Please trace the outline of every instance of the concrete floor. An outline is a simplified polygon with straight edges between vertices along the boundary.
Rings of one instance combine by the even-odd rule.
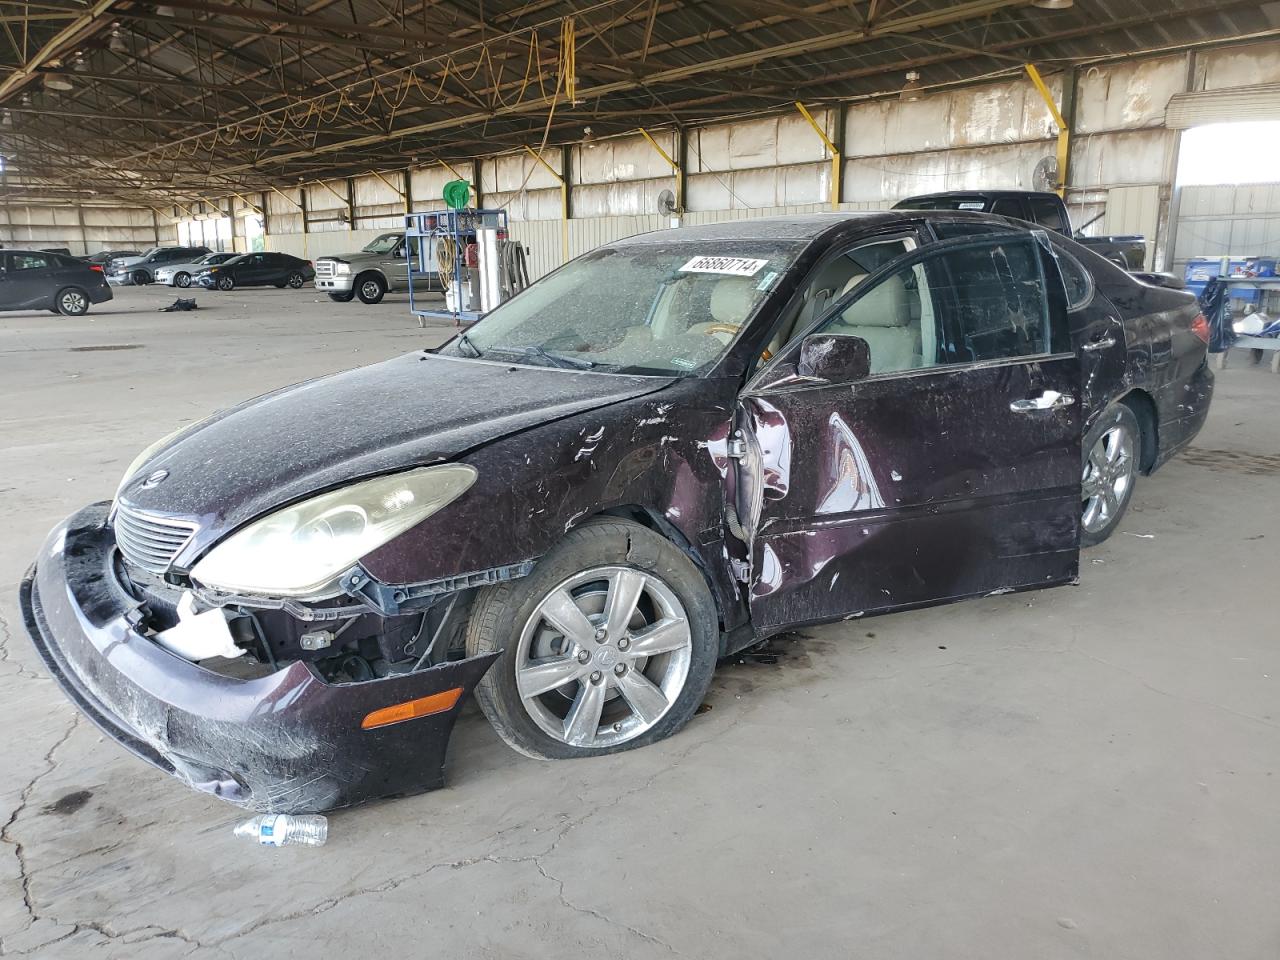
[[[75,714],[37,666],[16,615],[16,584],[48,528],[81,503],[109,497],[125,465],[145,443],[218,407],[298,379],[384,358],[444,339],[448,326],[419,331],[403,303],[334,305],[305,290],[199,294],[199,313],[157,314],[174,291],[128,289],[84,319],[0,314],[0,611],[8,625],[0,639],[0,943],[5,954],[86,958],[350,956],[530,957],[596,956],[970,958],[1274,958],[1280,951],[1280,820],[1276,817],[1280,748],[1275,564],[1280,536],[1280,378],[1239,362],[1222,375],[1210,421],[1192,451],[1141,483],[1121,535],[1084,555],[1081,585],[809,630],[777,666],[731,666],[717,674],[706,711],[675,739],[635,753],[556,765],[524,759],[506,748],[472,709],[458,726],[446,790],[334,815],[326,848],[261,849],[230,835],[237,809],[194,793],[126,755]]]

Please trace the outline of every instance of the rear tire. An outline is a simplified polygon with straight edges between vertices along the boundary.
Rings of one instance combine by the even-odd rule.
[[[653,531],[634,523],[610,518],[591,521],[572,531],[540,560],[530,576],[481,590],[474,601],[465,635],[468,656],[501,651],[501,655],[476,687],[476,699],[498,734],[515,750],[533,758],[564,759],[613,753],[659,741],[679,730],[693,715],[710,685],[719,650],[718,618],[713,598],[698,568],[676,547]]]
[[[189,274],[185,272],[180,272],[173,279],[173,284],[180,288],[188,288],[191,284],[191,278]]]
[[[88,295],[83,289],[76,287],[69,287],[60,290],[56,296],[55,301],[58,313],[65,316],[82,316],[88,312],[90,300]]]
[[[305,276],[300,272],[295,272],[290,274],[287,280],[288,286],[294,289],[301,289],[305,282]]]
[[[329,292],[328,297],[335,302],[345,303],[350,302],[355,298],[355,291],[342,291],[340,292]]]
[[[1116,403],[1108,407],[1089,432],[1082,445],[1082,500],[1081,545],[1087,547],[1102,543],[1114,533],[1131,501],[1138,473],[1142,442],[1141,426],[1132,409],[1124,403]]]
[[[377,273],[367,273],[357,277],[355,283],[356,294],[363,304],[372,305],[380,303],[386,292],[386,284]]]

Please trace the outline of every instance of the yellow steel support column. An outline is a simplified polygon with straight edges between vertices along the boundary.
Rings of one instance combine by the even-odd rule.
[[[1027,63],[1023,66],[1049,110],[1058,129],[1057,150],[1057,165],[1059,180],[1056,191],[1060,197],[1065,195],[1065,180],[1068,167],[1070,131],[1052,95],[1034,64]]]
[[[821,139],[832,158],[831,193],[831,205],[833,210],[838,210],[841,196],[841,169],[842,157],[841,152],[818,123],[814,119],[810,113],[800,101],[795,101],[795,106]]]
[[[523,149],[547,170],[560,183],[562,234],[562,262],[568,262],[570,249],[569,242],[568,222],[569,218],[568,185],[565,179],[552,167],[538,153],[525,144]]]
[[[677,212],[683,213],[685,206],[685,179],[684,172],[679,163],[674,159],[662,148],[645,128],[639,127],[639,132],[657,152],[671,167],[674,172],[676,186],[675,193],[675,204]]]

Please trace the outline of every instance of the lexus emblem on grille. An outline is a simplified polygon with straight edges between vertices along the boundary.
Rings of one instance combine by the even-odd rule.
[[[141,489],[150,489],[156,487],[166,479],[169,475],[168,469],[161,469],[152,473],[145,478],[141,485]]]

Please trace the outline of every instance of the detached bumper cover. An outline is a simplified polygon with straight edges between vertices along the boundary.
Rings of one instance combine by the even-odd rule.
[[[219,675],[171,654],[136,630],[138,604],[118,584],[113,569],[114,538],[105,525],[108,504],[92,504],[54,529],[19,591],[25,626],[45,665],[70,699],[104,732],[135,755],[197,789],[253,809],[274,812],[312,812],[442,786],[446,747],[463,698],[449,711],[370,730],[361,729],[361,720],[373,710],[457,688],[469,693],[498,655],[469,658],[410,674],[354,684],[330,685],[303,663],[295,663],[263,678],[245,680]]]

